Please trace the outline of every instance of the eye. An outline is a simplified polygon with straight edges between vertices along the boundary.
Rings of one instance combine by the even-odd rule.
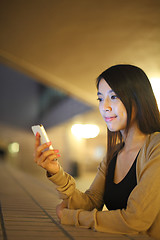
[[[118,98],[116,94],[112,95],[111,94],[111,99],[114,100]]]
[[[100,102],[102,101],[102,98],[101,99],[100,97],[96,99]]]

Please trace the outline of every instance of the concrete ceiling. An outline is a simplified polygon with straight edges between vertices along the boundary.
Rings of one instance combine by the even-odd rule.
[[[84,113],[91,110],[92,107],[76,99],[65,94],[65,92],[52,88],[34,80],[34,79],[10,68],[0,63],[0,77],[1,81],[0,90],[0,123],[6,124],[14,127],[15,126],[27,130],[33,125],[42,123],[46,128],[52,127],[58,124],[64,123],[75,115]]]
[[[92,106],[96,106],[96,96],[95,79],[101,72],[113,64],[122,63],[128,63],[137,65],[143,68],[149,77],[160,77],[160,0],[99,0],[36,0],[14,0],[2,1],[0,11],[0,57],[1,63],[5,64],[40,82],[63,91],[70,96],[77,98]]]

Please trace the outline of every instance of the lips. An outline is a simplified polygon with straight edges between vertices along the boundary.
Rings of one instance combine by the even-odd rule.
[[[118,117],[116,116],[112,116],[114,117],[105,117],[105,121],[107,122],[111,122],[112,121],[116,118]]]

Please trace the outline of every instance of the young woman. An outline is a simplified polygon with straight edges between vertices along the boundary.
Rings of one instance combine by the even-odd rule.
[[[107,155],[101,163],[96,176],[90,188],[84,193],[81,192],[76,188],[74,179],[64,171],[57,161],[52,161],[59,157],[58,150],[49,150],[42,152],[52,143],[40,145],[40,137],[37,133],[35,148],[35,162],[46,170],[50,180],[57,185],[57,189],[63,202],[57,206],[57,214],[62,224],[66,224],[87,227],[99,231],[111,233],[126,234],[145,234],[160,239],[160,139],[160,116],[156,101],[149,81],[146,75],[140,68],[130,65],[116,65],[103,72],[97,79],[97,92],[100,112],[107,125],[108,131],[108,140]],[[108,209],[107,211],[102,211],[104,203]]]

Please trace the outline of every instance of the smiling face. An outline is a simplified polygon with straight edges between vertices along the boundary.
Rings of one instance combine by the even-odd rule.
[[[98,94],[99,105],[99,109],[102,116],[106,123],[109,130],[113,132],[117,131],[121,131],[122,132],[126,129],[127,123],[127,113],[126,109],[124,105],[121,101],[117,96],[116,94],[110,87],[104,79],[101,79],[99,83],[98,91],[97,96]]]

